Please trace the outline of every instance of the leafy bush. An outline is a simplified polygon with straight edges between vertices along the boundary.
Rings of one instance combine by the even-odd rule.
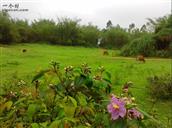
[[[172,79],[170,74],[163,74],[165,75],[157,76],[150,77],[148,78],[149,84],[149,86],[148,87],[150,95],[154,98],[159,99],[171,99],[172,101]]]
[[[149,115],[137,107],[134,97],[132,97],[129,87],[131,83],[127,83],[124,85],[122,94],[119,96],[111,95],[111,99],[109,104],[108,96],[111,92],[111,86],[112,86],[110,73],[105,71],[104,67],[99,67],[96,71],[94,76],[90,67],[86,63],[79,67],[68,66],[62,71],[60,67],[59,63],[53,62],[52,61],[50,69],[40,71],[39,73],[35,75],[32,82],[34,86],[26,86],[27,83],[22,80],[19,80],[14,89],[8,88],[10,89],[5,88],[5,92],[0,95],[0,127],[33,127],[31,128],[44,127],[42,128],[48,127],[52,128],[63,127],[67,128],[74,127],[94,127],[98,128],[103,127],[133,127],[140,126],[145,127],[143,118],[147,117],[159,124],[159,122]],[[118,109],[122,110],[122,112],[118,112]],[[109,114],[111,115],[111,119],[109,118]]]
[[[133,56],[141,54],[145,56],[153,56],[155,53],[155,42],[152,37],[151,35],[145,35],[139,38],[135,39],[128,44],[127,44],[123,47],[121,51],[121,55],[126,56]]]

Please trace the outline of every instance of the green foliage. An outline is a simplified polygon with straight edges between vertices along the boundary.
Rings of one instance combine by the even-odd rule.
[[[166,15],[168,16],[161,17],[154,20],[150,19],[147,20],[149,20],[148,25],[152,27],[150,28],[152,28],[154,33],[154,37],[156,41],[156,48],[159,50],[167,50],[169,48],[169,44],[172,40],[172,34],[171,36],[172,30],[172,15]]]
[[[165,75],[157,76],[149,77],[148,79],[149,83],[148,90],[149,88],[149,92],[152,97],[156,99],[172,99],[172,84],[171,75],[169,74],[163,74]]]
[[[56,24],[54,21],[50,20],[48,20],[42,19],[38,21],[34,20],[34,22],[32,22],[31,27],[31,41],[45,41],[53,43],[55,42],[57,37],[55,36],[57,36],[56,31],[57,31]]]
[[[111,27],[103,32],[102,35],[102,40],[100,46],[110,48],[120,48],[129,42],[129,37],[126,31],[119,26],[115,26],[117,27]]]
[[[129,127],[136,126],[140,119],[135,119],[135,122],[130,123],[130,120],[123,120],[123,119],[113,122],[109,117],[107,111],[107,105],[108,97],[111,91],[111,74],[105,70],[103,66],[99,67],[95,72],[95,74],[92,74],[92,70],[87,64],[83,64],[79,67],[68,66],[62,70],[58,62],[51,62],[51,66],[48,70],[44,70],[35,75],[32,81],[34,86],[26,86],[24,81],[18,81],[17,89],[7,90],[0,96],[0,127],[30,127],[34,128],[43,127],[48,127],[52,128],[59,127],[63,127],[67,128],[74,127],[120,127]],[[154,118],[143,111],[141,112],[155,122]],[[129,94],[122,94],[124,99],[127,97],[133,99]],[[52,77],[55,79],[46,83],[47,77]],[[132,106],[136,106],[136,104],[132,104]],[[128,103],[126,107],[129,107]]]
[[[152,37],[151,35],[145,35],[137,39],[135,39],[128,44],[123,47],[121,51],[121,55],[126,56],[135,56],[140,54],[146,56],[153,56],[155,53],[155,42]]]
[[[7,14],[9,13],[4,12],[0,12],[0,43],[7,44],[5,43],[9,44],[13,42],[18,42],[19,40],[19,34],[17,30],[15,25],[10,18],[11,17]]]
[[[57,30],[57,34],[56,32],[58,39],[58,44],[67,45],[78,45],[79,37],[80,31],[78,22],[80,21],[78,20],[74,20],[67,18],[61,18],[63,19],[58,19]]]
[[[94,26],[90,24],[87,26],[82,26],[81,29],[81,40],[83,43],[83,45],[90,46],[95,46],[93,47],[97,46],[97,44],[99,37],[100,33],[98,27],[96,26]]]
[[[36,128],[44,125],[46,127],[72,127],[81,125],[85,127],[94,123],[94,116],[95,114],[106,110],[106,107],[101,104],[106,96],[110,93],[111,89],[111,84],[110,75],[107,71],[106,74],[103,67],[99,67],[94,76],[91,73],[91,68],[86,64],[84,64],[80,67],[67,66],[64,70],[65,71],[61,71],[59,63],[55,62],[51,62],[51,69],[41,71],[35,75],[32,81],[34,86],[30,88],[25,86],[19,87],[12,91],[3,88],[6,93],[1,94],[0,107],[0,123],[0,127],[6,126],[8,127],[26,126]],[[45,82],[47,77],[46,76],[55,78],[53,81]],[[18,124],[19,121],[23,124]]]

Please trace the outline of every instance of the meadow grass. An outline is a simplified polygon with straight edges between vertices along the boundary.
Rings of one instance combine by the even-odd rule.
[[[146,58],[146,63],[138,62],[135,58],[131,58],[123,57],[118,56],[119,51],[109,50],[109,56],[103,56],[103,50],[99,48],[70,47],[68,46],[56,46],[44,44],[20,44],[16,45],[1,46],[0,49],[1,53],[0,58],[0,63],[1,73],[0,71],[1,86],[11,79],[12,79],[12,76],[17,76],[17,77],[30,82],[35,73],[41,69],[45,69],[49,67],[49,62],[52,60],[59,62],[62,68],[69,65],[78,66],[84,63],[88,63],[92,68],[94,72],[98,66],[104,66],[106,70],[112,74],[113,90],[113,94],[119,93],[123,84],[128,81],[132,81],[133,85],[131,89],[140,107],[145,110],[150,110],[152,106],[151,99],[149,95],[146,87],[149,86],[147,80],[148,77],[155,75],[167,73],[171,73],[171,59],[151,58]],[[158,117],[162,122],[166,122],[168,117],[172,111],[171,110],[172,105],[171,101],[156,101],[155,108],[157,109]],[[27,49],[27,52],[23,53],[21,49]]]

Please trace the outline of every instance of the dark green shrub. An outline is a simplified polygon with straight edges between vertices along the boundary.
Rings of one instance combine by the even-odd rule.
[[[149,84],[148,88],[149,90],[150,95],[154,98],[159,99],[171,99],[172,101],[172,78],[170,74],[166,74],[159,76],[155,76],[148,78]]]
[[[133,56],[141,54],[145,56],[153,56],[155,53],[155,42],[151,35],[145,35],[139,38],[135,39],[129,43],[124,46],[121,51],[121,55],[126,56]]]

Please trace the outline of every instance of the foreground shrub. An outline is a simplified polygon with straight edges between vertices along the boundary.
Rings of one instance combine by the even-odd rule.
[[[148,78],[149,84],[149,86],[148,87],[150,95],[154,98],[159,99],[171,99],[172,101],[172,82],[171,75],[169,74],[163,74],[165,75],[157,76],[150,77]]]
[[[122,48],[121,55],[126,56],[133,56],[141,54],[141,55],[148,56],[153,56],[155,53],[155,42],[152,37],[153,36],[147,35],[145,35],[141,37],[133,40],[133,41],[127,44]]]
[[[119,96],[111,94],[111,86],[112,86],[110,73],[105,71],[104,67],[98,67],[94,76],[90,67],[86,63],[79,67],[68,66],[61,70],[59,63],[52,62],[50,68],[46,70],[41,71],[34,77],[32,82],[34,86],[27,86],[25,82],[20,80],[16,87],[18,86],[18,89],[12,90],[8,90],[0,96],[0,127],[15,127],[19,128],[25,127],[40,128],[38,127],[47,128],[45,127],[54,128],[62,128],[83,127],[88,128],[92,127],[99,128],[106,128],[113,127],[117,128],[136,127],[146,127],[144,119],[148,118],[155,122],[159,124],[154,118],[138,108],[134,98],[129,90],[131,83],[126,83],[122,89],[123,93]],[[111,98],[110,103],[108,98],[110,94]]]

